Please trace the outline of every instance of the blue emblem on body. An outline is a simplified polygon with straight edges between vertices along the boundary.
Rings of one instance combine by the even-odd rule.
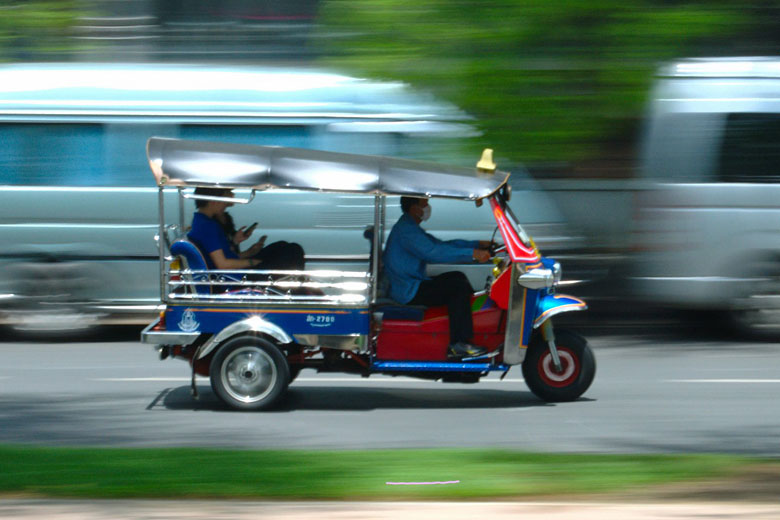
[[[341,335],[368,334],[371,330],[369,309],[365,308],[310,309],[273,307],[253,308],[217,309],[211,306],[179,306],[171,305],[167,307],[166,316],[172,330],[179,330],[183,332],[217,333],[233,323],[257,316],[279,327],[288,334],[297,334],[326,333],[330,335]]]

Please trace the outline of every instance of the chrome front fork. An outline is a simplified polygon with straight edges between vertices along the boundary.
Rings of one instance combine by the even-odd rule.
[[[542,323],[541,328],[543,338],[547,343],[549,347],[555,370],[561,373],[562,369],[562,366],[555,342],[555,337],[552,324],[552,320],[548,318],[547,320]]]

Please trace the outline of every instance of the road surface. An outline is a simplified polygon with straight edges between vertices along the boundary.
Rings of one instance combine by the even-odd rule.
[[[188,364],[177,360],[159,361],[150,346],[131,341],[49,343],[45,342],[0,342],[0,442],[60,445],[155,446],[203,446],[248,448],[335,449],[479,446],[554,452],[641,453],[680,453],[713,452],[778,456],[780,447],[780,345],[768,343],[738,343],[713,337],[701,339],[686,335],[601,335],[588,338],[598,361],[594,384],[579,401],[547,405],[526,388],[519,368],[513,368],[502,382],[496,374],[475,385],[447,384],[403,378],[350,376],[303,371],[278,409],[267,412],[237,412],[225,408],[214,398],[206,378],[198,378],[199,400],[190,397]]]

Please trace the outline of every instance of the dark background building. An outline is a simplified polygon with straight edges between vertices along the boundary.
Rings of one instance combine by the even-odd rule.
[[[314,58],[317,49],[313,33],[319,0],[286,0],[282,2],[270,0],[226,0],[222,1],[202,0],[85,0],[77,4],[78,22],[73,31],[77,52],[75,59],[105,61],[178,61],[279,62]]]

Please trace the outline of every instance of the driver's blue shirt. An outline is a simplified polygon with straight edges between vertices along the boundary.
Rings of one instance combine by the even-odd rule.
[[[389,296],[398,303],[406,304],[414,298],[422,281],[430,279],[426,274],[426,266],[430,263],[462,263],[471,262],[473,258],[473,250],[479,246],[479,241],[456,240],[442,241],[424,231],[411,215],[404,213],[393,227],[387,241],[383,257],[385,278],[389,285]]]
[[[214,269],[215,267],[209,253],[222,249],[226,258],[239,258],[233,250],[226,233],[218,221],[199,212],[195,212],[192,221],[192,227],[188,234],[188,238],[203,252],[209,269]]]

